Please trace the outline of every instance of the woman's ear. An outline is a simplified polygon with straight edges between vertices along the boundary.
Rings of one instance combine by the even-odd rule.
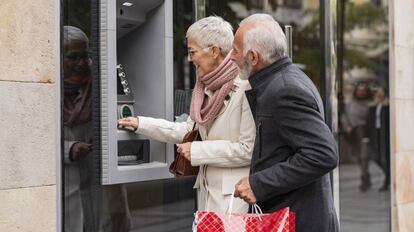
[[[214,58],[216,59],[220,56],[221,52],[221,50],[218,46],[214,45],[211,47],[211,50]]]

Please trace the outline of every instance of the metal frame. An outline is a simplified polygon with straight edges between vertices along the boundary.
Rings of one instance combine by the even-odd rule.
[[[61,232],[63,229],[63,193],[62,189],[63,185],[63,175],[62,170],[63,166],[62,161],[62,155],[61,141],[62,137],[61,122],[61,109],[62,105],[61,100],[61,43],[61,13],[61,4],[60,0],[54,0],[54,21],[55,19],[54,28],[54,50],[55,58],[55,73],[54,71],[55,79],[55,105],[56,103],[55,120],[56,124],[55,125],[55,135],[56,133],[55,141],[57,145],[56,148],[56,204],[57,207],[56,212],[56,231]]]
[[[118,131],[116,124],[117,116],[118,112],[116,98],[117,100],[116,87],[117,84],[115,78],[110,78],[116,76],[117,55],[116,12],[116,1],[108,0],[102,0],[100,7],[100,62],[101,84],[101,174],[101,180],[102,184],[112,184],[143,181],[169,178],[173,177],[168,170],[168,166],[173,160],[174,154],[173,149],[173,145],[165,145],[165,162],[154,161],[142,164],[129,166],[119,166],[117,154],[117,140],[140,139],[140,136],[123,131]],[[160,89],[165,95],[165,111],[164,119],[173,120],[173,29],[172,23],[173,9],[172,0],[165,0],[163,6],[165,19],[164,36],[164,77],[165,89]]]
[[[293,59],[293,54],[292,50],[293,52],[292,43],[292,26],[290,25],[285,25],[285,33],[287,42],[287,46],[288,56],[292,61]]]
[[[337,23],[335,18],[337,10],[337,0],[320,0],[320,23],[321,45],[321,49],[323,52],[323,60],[321,73],[322,77],[321,90],[321,94],[323,98],[325,110],[325,121],[330,128],[335,137],[338,145],[339,144],[338,137],[338,106],[337,89],[338,83],[336,63],[336,46],[337,41],[336,34]],[[335,207],[339,220],[340,214],[340,208],[339,201],[340,203],[339,188],[339,166],[331,172],[331,180]]]

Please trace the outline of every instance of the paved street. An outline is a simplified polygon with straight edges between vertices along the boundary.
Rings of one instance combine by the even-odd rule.
[[[381,192],[377,190],[382,186],[382,181],[384,176],[378,166],[371,162],[370,167],[372,186],[368,191],[363,193],[359,189],[360,180],[359,179],[360,174],[359,167],[355,164],[341,165],[339,170],[340,174],[340,210],[341,232],[390,232],[390,195],[389,191]]]

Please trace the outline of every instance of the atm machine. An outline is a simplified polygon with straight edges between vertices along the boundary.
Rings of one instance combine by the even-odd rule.
[[[140,115],[173,120],[173,5],[172,0],[102,0],[100,6],[100,75],[101,157],[101,184],[111,184],[144,181],[174,177],[167,170],[174,157],[174,145],[159,142],[137,134],[129,130],[121,130],[117,128],[117,119],[124,117]]]

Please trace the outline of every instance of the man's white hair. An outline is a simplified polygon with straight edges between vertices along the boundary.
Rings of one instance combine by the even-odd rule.
[[[267,14],[254,14],[241,21],[240,26],[247,25],[252,26],[244,33],[243,42],[243,56],[245,56],[249,50],[254,50],[258,52],[261,56],[264,61],[268,63],[272,63],[281,58],[287,56],[287,44],[285,35],[277,21],[274,20],[273,17]]]
[[[63,34],[64,42],[64,49],[66,52],[67,46],[70,44],[77,43],[84,44],[88,49],[89,44],[89,40],[85,33],[80,29],[76,27],[72,26],[64,26],[63,30],[64,36]]]
[[[186,36],[187,39],[190,38],[194,40],[201,48],[205,48],[213,45],[217,45],[221,50],[221,55],[225,56],[231,51],[232,47],[232,43],[234,39],[233,29],[230,23],[217,16],[208,16],[210,17],[203,18],[197,21],[190,26],[187,31]]]

